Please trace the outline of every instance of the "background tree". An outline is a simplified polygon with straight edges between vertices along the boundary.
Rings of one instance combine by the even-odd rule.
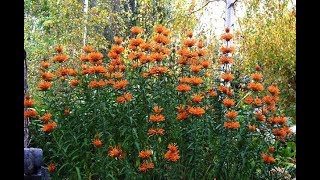
[[[265,81],[269,83],[272,82],[277,82],[282,90],[280,104],[282,105],[284,113],[294,118],[295,120],[296,94],[296,15],[295,1],[288,0],[278,1],[273,1],[269,0],[265,1],[259,0],[250,0],[244,2],[247,8],[245,17],[239,19],[240,29],[237,41],[239,44],[239,50],[241,53],[241,60],[235,62],[237,66],[246,72],[251,69],[257,64],[260,64],[264,69]]]

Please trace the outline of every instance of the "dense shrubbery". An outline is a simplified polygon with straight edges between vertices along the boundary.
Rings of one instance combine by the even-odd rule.
[[[229,43],[233,36],[227,28],[221,39],[226,43],[222,46],[219,60],[213,61],[207,54],[204,43],[195,39],[191,31],[186,33],[185,40],[179,44],[171,44],[170,39],[170,30],[158,24],[151,37],[144,35],[142,28],[132,27],[133,38],[124,41],[116,36],[110,51],[105,54],[98,52],[94,47],[88,46],[83,47],[83,55],[73,60],[64,51],[62,46],[57,46],[50,59],[46,59],[40,63],[40,79],[38,87],[42,95],[36,103],[32,101],[32,95],[25,100],[25,107],[29,107],[24,116],[30,118],[30,131],[33,145],[44,149],[45,161],[53,179],[69,178],[74,179],[80,178],[91,179],[195,179],[199,178],[212,179],[276,179],[295,174],[295,166],[292,162],[295,157],[294,137],[289,128],[291,120],[278,111],[279,90],[277,84],[263,84],[263,70],[258,65],[253,71],[248,82],[241,83],[243,78],[234,73],[237,69],[233,64],[232,53],[236,50]],[[220,69],[212,69],[214,63],[219,63]]]

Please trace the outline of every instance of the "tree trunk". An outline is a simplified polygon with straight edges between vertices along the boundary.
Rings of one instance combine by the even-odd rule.
[[[87,22],[88,8],[88,0],[85,0],[84,5],[84,25],[83,40],[83,46],[87,45],[86,44],[87,29]]]
[[[234,12],[235,14],[234,9],[234,5],[237,0],[226,0],[226,12],[225,23],[225,27],[229,27],[230,28],[230,32],[231,32],[234,26]],[[230,46],[232,43],[232,39],[229,43]]]

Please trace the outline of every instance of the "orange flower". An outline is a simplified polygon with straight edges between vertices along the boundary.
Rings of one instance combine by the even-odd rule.
[[[180,159],[179,153],[178,146],[177,147],[175,143],[173,144],[169,144],[168,147],[169,150],[166,152],[164,156],[167,161],[170,161],[175,162]]]
[[[167,72],[167,68],[165,67],[154,67],[150,69],[150,73],[151,75],[156,74],[162,74]]]
[[[159,53],[152,53],[150,56],[150,60],[153,61],[160,61],[164,59],[165,57],[163,54]]]
[[[131,95],[133,94],[127,93],[123,95],[127,102],[132,100],[133,96]]]
[[[95,147],[101,147],[103,145],[102,141],[98,139],[94,139],[92,143]]]
[[[143,162],[139,167],[139,171],[144,172],[146,172],[148,170],[146,162]]]
[[[50,120],[52,116],[51,113],[45,113],[44,115],[40,117],[40,121],[41,120],[45,123],[46,123]]]
[[[275,103],[274,100],[275,99],[271,96],[267,95],[262,98],[263,102],[264,103],[270,105],[274,103]]]
[[[199,57],[205,56],[207,53],[207,51],[203,49],[199,49],[197,52]]]
[[[30,118],[34,117],[38,115],[38,112],[34,109],[28,108],[30,109],[25,110],[24,113],[24,117],[26,118]]]
[[[123,65],[119,65],[118,67],[119,71],[125,71],[126,67],[126,66],[122,64]]]
[[[100,65],[98,66],[94,66],[92,70],[93,70],[93,73],[106,73],[107,72],[105,67]]]
[[[151,136],[156,135],[157,134],[157,130],[156,129],[152,129],[152,128],[148,130],[148,134]]]
[[[230,33],[225,33],[221,35],[221,39],[223,39],[227,41],[230,41],[233,37],[234,36]]]
[[[165,131],[165,130],[161,128],[157,128],[157,134],[162,135],[164,135]]]
[[[260,73],[253,73],[252,75],[251,73],[251,78],[256,81],[261,81],[262,79],[262,74]]]
[[[256,112],[255,115],[257,119],[261,121],[265,121],[266,120],[266,116],[265,116],[260,112]]]
[[[110,51],[114,52],[118,54],[120,54],[124,51],[124,47],[120,46],[117,46],[113,45],[110,50]]]
[[[188,83],[189,82],[189,78],[187,77],[180,77],[178,78],[180,83]]]
[[[52,83],[47,81],[42,81],[44,82],[40,82],[38,85],[38,89],[39,88],[43,91],[45,91],[49,89],[52,85]]]
[[[124,96],[119,96],[118,98],[117,96],[117,101],[119,104],[127,102],[126,101],[126,100]]]
[[[65,68],[59,68],[61,69],[57,72],[56,73],[57,76],[64,76],[68,75],[69,71],[69,69]]]
[[[154,27],[154,30],[158,33],[160,34],[163,33],[166,29],[167,28],[161,25],[158,25]]]
[[[138,34],[143,32],[143,29],[141,27],[135,26],[130,29],[130,30],[133,34],[138,35]]]
[[[248,125],[249,132],[250,131],[256,131],[256,129],[255,125]]]
[[[193,95],[192,96],[192,100],[194,103],[198,103],[205,97],[200,94],[195,94]]]
[[[33,107],[34,103],[34,100],[30,99],[27,99],[27,97],[24,101],[24,107]]]
[[[65,115],[69,115],[70,113],[70,109],[65,109],[64,112]]]
[[[184,40],[183,44],[188,47],[191,47],[195,45],[196,41],[197,40],[191,39],[187,39],[185,40]]]
[[[221,92],[225,93],[226,94],[229,90],[229,88],[225,86],[218,86],[218,90]]]
[[[268,120],[272,123],[274,123],[283,124],[287,122],[287,119],[285,117],[281,116],[276,116],[278,117],[270,117]]]
[[[240,127],[240,126],[239,122],[235,121],[231,121],[233,122],[224,122],[224,127],[230,129],[236,129]]]
[[[253,97],[251,96],[247,96],[244,101],[246,104],[251,104],[253,101]]]
[[[273,83],[272,85],[268,87],[268,91],[273,95],[277,95],[281,92],[280,91],[278,88],[276,83]]]
[[[119,156],[122,154],[122,150],[121,147],[117,146],[113,147],[111,146],[107,149],[109,149],[108,154],[111,158],[121,157]]]
[[[237,117],[238,116],[238,112],[236,111],[228,111],[227,113],[226,111],[226,115],[225,113],[226,117],[227,117],[231,119],[233,119]]]
[[[233,94],[233,90],[229,90],[225,93],[229,96],[232,96]]]
[[[222,73],[220,77],[226,82],[228,82],[234,79],[234,75],[230,73],[224,73],[223,75]]]
[[[264,90],[264,88],[262,84],[261,83],[257,83],[251,82],[250,84],[249,82],[248,88],[254,91],[260,91]]]
[[[182,112],[178,113],[176,119],[179,120],[183,120],[188,118],[188,113],[184,111],[185,112]]]
[[[193,76],[189,78],[189,83],[193,84],[191,85],[197,85],[195,86],[202,84],[203,82],[202,78],[194,76]]]
[[[122,38],[120,38],[116,36],[112,39],[114,39],[115,43],[120,45],[122,42]]]
[[[145,161],[139,166],[139,171],[144,172],[148,171],[149,169],[153,169],[154,168],[154,164],[152,162],[148,163]]]
[[[231,47],[221,47],[220,51],[224,54],[231,53],[232,53],[236,50],[235,49],[232,45]]]
[[[91,46],[83,46],[83,50],[87,53],[90,53],[95,51],[93,47]]]
[[[140,46],[143,50],[147,51],[151,49],[152,45],[149,43],[141,43]]]
[[[149,158],[152,154],[151,150],[146,150],[144,151],[140,151],[139,153],[139,157],[143,159],[145,159]]]
[[[202,66],[200,65],[191,65],[190,68],[192,72],[197,73],[200,71]]]
[[[185,84],[179,84],[176,88],[177,91],[183,92],[187,92],[191,90],[191,87],[189,85]]]
[[[273,153],[275,150],[274,146],[271,146],[268,148],[269,152]]]
[[[67,55],[63,54],[59,54],[61,55],[57,55],[53,57],[53,61],[56,62],[62,63],[63,62],[67,60],[68,59]]]
[[[80,82],[77,80],[74,79],[69,82],[70,86],[75,86],[79,85]]]
[[[98,87],[97,81],[95,80],[94,80],[90,82],[89,85],[90,88],[94,88]]]
[[[47,167],[49,173],[50,172],[54,172],[56,169],[56,165],[52,163]]]
[[[48,69],[49,65],[50,67],[50,62],[44,61],[43,60],[40,64],[40,66],[46,69]]]
[[[123,59],[118,58],[120,59],[111,59],[110,64],[116,66],[117,65],[121,65],[123,63],[122,60]]]
[[[127,80],[121,80],[119,81],[118,81],[113,84],[113,88],[118,89],[122,89],[126,87],[129,83]]]
[[[148,130],[148,134],[151,136],[156,135],[164,135],[165,131],[165,130],[161,128],[153,129],[152,128]]]
[[[224,100],[223,98],[223,103],[227,108],[231,108],[229,107],[234,106],[235,102],[233,99],[226,98]]]
[[[233,58],[228,56],[222,56],[221,58],[220,56],[219,62],[222,64],[232,64],[233,62]]]
[[[102,80],[99,80],[97,83],[98,87],[101,87],[106,86],[106,82]]]
[[[197,116],[202,116],[205,112],[205,110],[203,108],[199,107],[188,107],[188,109],[187,109],[190,114]]]
[[[46,72],[40,71],[41,77],[42,75],[43,80],[48,81],[52,81],[54,77],[54,74]]]
[[[73,69],[68,69],[68,75],[72,76],[76,76],[77,75],[77,71]]]
[[[261,71],[261,67],[258,65],[256,65],[255,70],[257,71]]]
[[[217,92],[213,90],[210,90],[207,95],[210,97],[212,97],[217,96]]]
[[[263,153],[262,156],[263,161],[266,163],[275,163],[275,160],[273,156],[271,155],[269,155],[265,153]]]
[[[109,52],[108,52],[107,56],[111,59],[116,59],[120,57],[120,55],[115,52],[111,51]]]
[[[289,127],[285,126],[281,128],[276,128],[272,130],[272,133],[279,138],[285,138],[290,132],[291,134],[291,129],[290,131]]]
[[[211,62],[210,60],[205,60],[201,62],[201,64],[203,67],[204,68],[208,68],[210,66]]]
[[[103,54],[98,52],[92,52],[88,54],[88,59],[91,61],[95,61],[93,62],[101,60],[103,58]]]
[[[128,56],[129,59],[134,60],[139,58],[138,54],[135,52],[131,52]]]
[[[50,122],[50,123],[45,124],[42,129],[43,132],[47,132],[47,133],[51,132],[56,128],[57,124],[54,122]]]
[[[174,144],[169,144],[168,147],[169,151],[176,152],[178,151],[178,145],[177,147],[176,143],[172,143]]]
[[[150,57],[145,55],[143,55],[139,57],[139,61],[143,64],[148,63],[150,59]]]
[[[149,118],[151,122],[161,122],[165,121],[165,117],[163,115],[159,114],[154,114],[156,115],[150,115],[150,116]]]
[[[154,113],[158,114],[161,113],[161,111],[164,109],[159,106],[154,106],[153,109]]]
[[[170,39],[167,37],[161,34],[158,34],[154,36],[153,40],[158,43],[163,43],[161,44],[165,45],[170,43]]]
[[[63,49],[63,48],[60,44],[59,46],[55,46],[57,47],[55,48],[58,53],[62,53]]]
[[[260,98],[256,97],[253,101],[253,105],[254,104],[257,106],[262,106],[262,100]]]
[[[139,45],[144,43],[144,40],[140,38],[131,38],[129,42],[130,46],[136,47],[134,46],[139,46]],[[134,48],[133,50],[135,50]]]

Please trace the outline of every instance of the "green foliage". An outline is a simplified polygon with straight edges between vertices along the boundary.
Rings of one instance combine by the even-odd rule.
[[[294,170],[292,165],[284,164],[295,157],[294,144],[284,143],[287,138],[281,138],[281,143],[272,134],[274,128],[281,128],[283,124],[270,124],[257,120],[254,115],[253,110],[261,107],[247,105],[242,102],[244,89],[238,87],[236,83],[232,83],[230,87],[235,92],[228,95],[217,90],[218,86],[222,84],[226,87],[228,82],[221,82],[219,77],[206,75],[208,71],[215,71],[210,67],[206,68],[202,67],[199,72],[193,71],[191,66],[206,60],[208,56],[196,56],[191,65],[182,65],[177,63],[176,59],[189,57],[181,53],[183,49],[188,48],[194,53],[200,49],[194,46],[189,48],[180,42],[174,45],[180,49],[169,54],[161,61],[153,61],[135,66],[138,61],[130,59],[128,55],[136,51],[124,46],[124,52],[120,55],[126,68],[122,80],[128,80],[129,84],[125,88],[115,89],[115,83],[119,81],[115,76],[114,68],[108,69],[116,60],[104,56],[101,65],[108,68],[107,75],[103,73],[84,73],[84,64],[92,67],[97,67],[92,61],[86,62],[82,61],[81,70],[79,58],[70,56],[66,62],[51,64],[49,69],[45,71],[57,74],[53,81],[53,86],[46,91],[38,91],[39,97],[35,107],[41,117],[46,111],[52,114],[51,122],[56,122],[57,126],[50,132],[45,132],[42,128],[48,125],[38,118],[31,119],[30,132],[33,146],[41,147],[44,151],[45,156],[44,160],[46,165],[53,163],[58,167],[51,175],[55,179],[67,178],[74,179],[182,179],[193,179],[198,178],[211,179],[215,177],[225,179],[259,179],[283,177],[277,173],[269,174],[272,169],[278,167],[289,167]],[[197,77],[205,81],[199,85],[192,85],[192,81],[188,80],[192,90],[183,93],[177,90],[181,77]],[[152,155],[147,161],[155,166],[146,172],[140,172],[141,165],[145,160],[139,158],[139,152],[150,148]],[[277,150],[273,157],[277,158],[275,163],[269,164],[262,161],[261,153],[268,153],[268,148],[271,144]],[[177,143],[179,159],[172,162],[165,157],[170,143]],[[157,113],[152,107],[159,106],[163,108],[160,114],[166,118],[163,122],[154,122],[150,116]],[[156,47],[167,48],[167,45],[153,43],[151,51],[144,51],[139,47],[137,51],[151,55],[157,52]],[[62,67],[75,69],[78,73],[74,75],[58,75]],[[91,87],[94,80],[114,81],[113,83],[97,88]],[[232,98],[238,102],[230,108],[226,108],[222,103],[224,98]],[[117,99],[125,93],[132,93],[133,99],[123,103]],[[152,129],[161,128],[165,130],[164,135],[151,135],[147,132]],[[178,106],[185,107],[181,110],[189,116],[184,120],[178,120]],[[225,113],[232,110],[239,112],[235,120],[231,120],[226,117]],[[122,150],[121,156],[112,157],[111,150],[116,146]],[[240,126],[234,129],[227,128],[225,122],[239,122]],[[168,71],[161,73],[152,73],[153,67],[165,67]],[[204,114],[200,115],[193,114],[192,107],[198,107],[204,110]],[[203,99],[198,103],[191,97],[195,94],[203,95]],[[102,147],[96,147],[93,142],[97,138],[102,141]],[[79,80],[80,84],[75,87],[68,84],[75,79]],[[249,130],[247,125],[256,125],[259,130]],[[60,54],[51,50],[50,59]],[[277,112],[269,113],[268,118],[278,115]],[[262,96],[266,93],[252,92],[256,96]],[[146,72],[150,74],[147,78],[141,75]],[[155,39],[150,37],[145,37],[145,41],[149,43],[148,39]],[[215,95],[209,95],[209,91],[215,91]],[[236,76],[235,81],[239,81],[240,76]],[[66,108],[70,110],[70,114],[65,112]],[[137,37],[144,37],[143,33]],[[233,72],[238,71],[235,66]],[[154,37],[158,34],[152,33]]]

